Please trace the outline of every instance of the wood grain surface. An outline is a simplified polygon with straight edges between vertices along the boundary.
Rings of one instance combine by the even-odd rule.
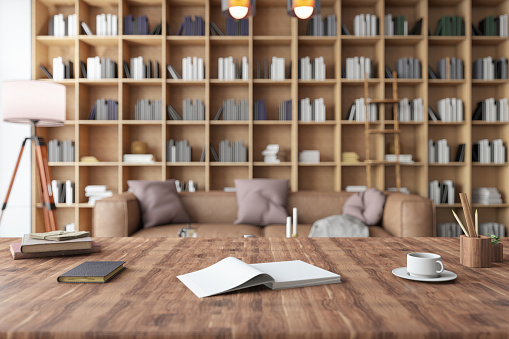
[[[509,256],[501,263],[493,263],[492,268],[469,268],[459,264],[459,239],[433,238],[332,238],[314,239],[306,238],[172,239],[150,238],[94,238],[103,245],[103,252],[84,256],[12,260],[8,245],[16,239],[0,239],[0,334],[1,338],[120,338],[209,337],[219,338],[270,337],[347,338],[384,337],[509,337]],[[217,296],[199,299],[175,277],[208,266],[231,255],[248,263],[253,263],[300,259],[341,275],[343,283],[274,291],[262,286]],[[406,253],[419,251],[441,254],[446,269],[457,273],[458,278],[452,282],[426,283],[407,280],[394,276],[392,270],[406,265]],[[57,276],[87,260],[126,260],[126,270],[106,284],[57,284]]]

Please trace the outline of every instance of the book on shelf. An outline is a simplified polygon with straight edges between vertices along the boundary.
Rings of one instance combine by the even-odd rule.
[[[187,15],[189,16],[184,16],[183,20],[178,30],[176,35],[191,36],[201,36],[205,35],[205,26],[203,17],[199,16],[195,16],[194,17]]]
[[[436,204],[446,204],[453,205],[455,202],[455,190],[456,184],[451,180],[444,180],[442,183],[437,180],[433,180],[428,183],[428,198],[432,200]]]
[[[123,23],[124,35],[149,35],[149,26],[148,19],[146,15],[142,15],[134,18],[132,14],[128,14],[127,16],[124,16]]]
[[[249,34],[249,19],[247,18],[238,20],[230,17],[226,17],[226,34],[224,35],[231,36],[248,36]]]
[[[21,243],[10,243],[10,251],[12,256],[14,260],[28,259],[35,258],[52,257],[67,256],[82,255],[101,252],[101,246],[98,242],[92,241],[92,247],[85,249],[80,249],[62,250],[42,252],[21,252]]]
[[[154,163],[154,155],[152,154],[124,154],[123,157],[123,162],[128,163]]]
[[[441,120],[440,116],[430,107],[432,106],[428,106],[428,115],[430,120],[436,122]]]
[[[43,66],[41,63],[40,68],[46,76],[49,79],[53,79],[53,76],[44,65]]]
[[[506,148],[503,143],[503,139],[498,139],[491,141],[487,139],[481,139],[473,144],[472,151],[472,162],[479,162],[482,164],[494,163],[495,164],[504,164],[506,161]]]
[[[373,14],[359,14],[354,17],[353,26],[353,31],[355,36],[375,36],[379,35],[379,19]]]
[[[341,34],[344,35],[351,35],[351,34],[347,27],[343,22],[341,25]]]
[[[422,26],[423,18],[420,18],[415,24],[413,28],[410,30],[409,35],[421,35]]]
[[[320,98],[312,100],[309,98],[305,98],[298,101],[298,117],[299,121],[308,122],[314,121],[315,122],[326,122],[326,106],[324,102],[324,98]]]
[[[371,103],[366,106],[364,98],[360,98],[355,100],[351,106],[348,114],[345,120],[352,121],[360,122],[371,121],[377,121],[379,118],[378,105],[375,103]]]
[[[205,106],[202,100],[198,99],[182,99],[182,120],[186,120],[201,121],[205,120]],[[175,112],[172,113],[175,114]],[[173,120],[179,120],[178,119]]]
[[[218,155],[219,162],[247,162],[247,147],[244,145],[242,140],[238,141],[231,141],[227,139],[219,141],[219,157]],[[211,150],[214,155],[215,151],[213,148]]]
[[[96,56],[97,57],[88,57],[86,63],[86,71],[84,72],[82,71],[82,75],[88,79],[93,80],[105,79],[118,77],[117,70],[117,63],[109,58]],[[82,66],[80,61],[80,68]]]
[[[118,274],[125,269],[125,261],[87,261],[58,276],[57,281],[63,283],[105,283],[109,281]]]
[[[508,79],[508,59],[504,57],[497,59],[489,56],[482,58],[476,59],[473,64],[472,79],[488,80],[503,79]]]
[[[441,223],[437,224],[437,237],[458,237],[463,234],[462,230],[459,224],[457,223]]]
[[[20,248],[21,252],[25,253],[48,252],[58,251],[75,250],[90,249],[92,246],[92,239],[89,237],[78,238],[74,239],[61,241],[47,240],[35,239],[31,238],[30,234],[25,234],[22,239]]]
[[[74,182],[70,180],[66,180],[65,185],[65,203],[68,205],[72,205],[75,201],[75,184]]]
[[[96,36],[118,36],[118,17],[114,14],[109,14],[104,13],[96,15]],[[89,35],[93,35],[88,33],[87,33]]]
[[[212,143],[209,144],[210,150],[210,151],[213,157],[216,162],[219,162],[219,158],[213,145],[212,144]]]
[[[191,152],[192,148],[189,144],[188,140],[177,140],[171,139],[166,141],[166,161],[174,163],[177,162],[191,162]]]
[[[303,150],[298,153],[298,162],[301,163],[320,163],[320,151],[318,150]]]
[[[508,21],[508,14],[503,14],[496,17],[494,15],[490,15],[482,19],[479,23],[479,28],[475,31],[475,35],[492,36],[507,37],[509,32],[508,29],[509,22]],[[473,32],[475,27],[472,23]]]
[[[332,14],[327,16],[322,20],[322,14],[318,14],[308,20],[307,33],[310,36],[337,36],[337,22],[336,15]]]
[[[167,69],[169,73],[172,78],[172,79],[179,80],[177,79],[182,79],[182,77],[175,69],[172,65],[168,65],[167,68]]]
[[[366,190],[367,188],[367,186],[363,185],[349,185],[345,187],[345,191],[348,192],[362,192]]]
[[[345,65],[345,75],[346,79],[361,80],[366,77],[369,79],[374,78],[375,74],[374,69],[374,64],[372,60],[368,57],[360,56],[356,56],[354,57],[346,58]]]
[[[219,28],[212,20],[210,23],[210,32],[211,36],[224,36],[224,34]]]
[[[479,234],[481,235],[485,235],[492,234],[500,237],[504,237],[506,236],[505,225],[500,223],[492,222],[485,222],[479,224]]]
[[[221,107],[218,111],[214,119],[215,120],[219,120],[222,114],[223,120],[234,121],[244,121],[249,120],[249,99],[238,100],[236,103],[236,99],[229,99],[223,100],[223,103]]]
[[[206,145],[205,144],[202,150],[201,157],[200,155],[200,160],[198,161],[203,162],[205,161],[206,148]]]
[[[52,79],[57,81],[59,80],[70,79],[74,78],[73,68],[73,64],[70,60],[66,60],[64,64],[62,57],[57,57],[52,59],[53,70]],[[44,70],[43,65],[41,68],[46,75],[48,76],[48,75]]]
[[[324,57],[322,56],[315,58],[312,60],[307,56],[299,59],[298,78],[302,80],[326,80],[326,66],[324,62]]]
[[[385,154],[385,158],[384,156],[385,161],[394,162],[396,162],[408,164],[414,163],[413,156],[410,154],[399,154],[397,158],[396,155],[397,154]]]
[[[163,24],[162,22],[158,24],[150,31],[149,35],[161,35],[162,33],[162,28]],[[168,35],[171,35],[171,27],[168,25],[167,24]]]
[[[397,77],[407,79],[422,79],[421,68],[422,70],[420,59],[412,57],[406,58],[408,57],[404,57],[397,60],[396,67]]]
[[[436,29],[434,33],[435,36],[465,36],[465,24],[463,18],[460,16],[455,15],[451,16],[447,15],[440,18]]]
[[[445,164],[450,162],[450,148],[448,145],[447,139],[441,139],[435,142],[431,139],[428,140],[428,163],[438,163]]]
[[[47,145],[48,159],[49,162],[75,162],[75,143],[71,140],[60,141],[56,139],[53,139],[48,141]]]
[[[432,65],[428,65],[428,78],[431,80],[435,80],[439,79],[439,77],[437,73],[435,72],[431,66]]]
[[[423,102],[422,98],[417,98],[410,101],[408,98],[402,98],[398,104],[398,115],[397,117],[398,121],[405,122],[413,121],[422,122],[424,119],[424,109]]]
[[[509,110],[508,99],[504,98],[496,100],[493,98],[489,98],[482,101],[478,102],[477,106],[473,114],[472,119],[473,120],[489,122],[498,122],[496,121],[505,122],[509,122]]]
[[[194,57],[189,56],[182,58],[182,80],[204,80],[204,63],[203,58],[198,57],[194,56]],[[175,75],[171,73],[172,77]],[[177,76],[178,78],[178,73]]]
[[[148,99],[139,99],[135,105],[134,118],[136,120],[162,120],[162,99],[156,99],[152,100]]]
[[[249,79],[249,65],[247,56],[242,56],[240,60],[239,59],[235,59],[231,56],[226,57],[218,57],[218,80],[234,80],[238,79],[247,80]]]
[[[398,16],[394,16],[391,14],[386,14],[384,18],[384,34],[387,36],[392,36],[397,35],[408,36],[408,22],[405,17],[405,15]]]
[[[476,187],[478,188],[473,188],[472,193],[472,204],[481,204],[486,205],[499,204],[503,204],[502,198],[500,193],[496,187]]]
[[[299,260],[252,264],[247,264],[238,259],[232,257],[228,257],[215,264],[201,270],[178,276],[176,277],[189,288],[197,297],[201,298],[256,286],[264,285],[274,290],[337,283],[341,283],[341,277],[337,274]]]
[[[458,147],[455,159],[455,162],[464,162],[465,160],[465,149],[466,145],[464,144],[459,144]]]
[[[446,57],[439,60],[437,66],[438,72],[437,77],[440,79],[451,79],[453,80],[464,79],[464,67],[463,62],[461,59],[454,57]]]
[[[389,66],[387,65],[386,64],[384,69],[385,77],[385,78],[390,79],[394,78],[393,77],[393,73]]]
[[[464,113],[464,107],[462,99],[458,98],[443,98],[437,102],[437,111],[443,122],[461,122],[465,120]]]
[[[66,36],[73,37],[77,35],[76,28],[77,22],[76,18],[76,14],[71,14],[64,18],[64,16],[62,13],[51,16],[48,25],[48,36],[62,37]]]
[[[85,188],[85,196],[89,198],[88,203],[90,205],[94,205],[97,200],[100,200],[107,197],[113,196],[113,191],[109,190],[107,190],[107,186],[105,185],[87,185]]]

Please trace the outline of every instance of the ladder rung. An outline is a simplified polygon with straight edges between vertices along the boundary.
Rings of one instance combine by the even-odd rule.
[[[364,132],[367,134],[397,134],[401,133],[401,130],[389,129],[379,130],[373,129],[369,129]]]

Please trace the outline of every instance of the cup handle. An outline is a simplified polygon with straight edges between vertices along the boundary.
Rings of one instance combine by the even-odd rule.
[[[441,274],[439,273],[442,273],[444,270],[444,266],[442,262],[443,261],[437,260],[436,263],[438,263],[441,267],[441,269],[435,273]]]

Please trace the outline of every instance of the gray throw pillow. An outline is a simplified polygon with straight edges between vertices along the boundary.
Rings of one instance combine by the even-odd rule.
[[[251,224],[263,226],[270,224],[282,224],[286,223],[287,212],[286,207],[288,195],[288,180],[276,179],[255,179],[249,180],[235,180],[236,191],[238,210],[238,216],[234,224]]]
[[[384,205],[386,197],[380,190],[374,188],[370,188],[362,192],[356,193],[348,198],[343,207],[343,214],[350,215],[358,218],[368,225],[375,225],[379,223],[383,215]]]
[[[133,180],[128,180],[126,184],[131,188],[139,203],[142,220],[144,228],[175,223],[189,223],[190,219],[187,212],[184,207],[176,190],[175,180],[171,179],[166,181],[155,181]]]

